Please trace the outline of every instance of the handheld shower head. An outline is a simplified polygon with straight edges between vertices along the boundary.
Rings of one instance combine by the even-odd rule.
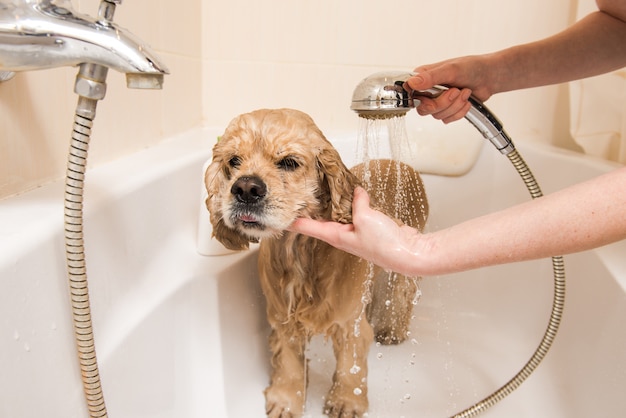
[[[410,109],[416,107],[419,103],[419,97],[436,98],[449,87],[437,85],[429,89],[408,91],[403,87],[405,82],[416,73],[390,71],[375,73],[364,79],[358,84],[353,93],[351,108],[361,117],[368,119],[386,119],[394,117],[404,116]],[[465,117],[471,124],[503,154],[507,154],[514,150],[513,143],[504,130],[500,122],[483,103],[474,97],[470,97],[471,108]]]
[[[358,84],[353,93],[351,108],[361,117],[369,119],[386,119],[404,115],[412,108],[416,106],[414,102],[417,96],[436,97],[445,90],[438,86],[428,90],[420,91],[419,94],[411,93],[403,87],[404,83],[415,74],[411,73],[390,71],[376,73],[364,79]]]

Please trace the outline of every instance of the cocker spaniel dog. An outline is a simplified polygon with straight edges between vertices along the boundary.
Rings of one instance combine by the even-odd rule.
[[[369,348],[374,340],[388,344],[401,342],[406,338],[416,289],[416,279],[389,272],[313,238],[287,231],[287,227],[299,216],[350,223],[353,188],[362,184],[369,192],[374,206],[408,225],[421,229],[426,221],[428,207],[419,174],[406,165],[386,160],[373,160],[348,171],[337,152],[308,115],[292,109],[262,109],[238,116],[229,125],[213,149],[212,160],[204,176],[208,195],[206,202],[215,237],[228,248],[236,250],[247,249],[250,242],[260,242],[258,267],[262,289],[267,301],[267,318],[271,327],[269,340],[272,370],[270,384],[265,391],[267,416],[274,418],[300,417],[303,413],[307,382],[307,362],[305,358],[305,345],[313,334],[323,334],[332,341],[336,364],[332,385],[325,399],[324,413],[331,417],[361,417],[367,410],[367,360]],[[398,214],[397,207],[403,205],[407,209]]]

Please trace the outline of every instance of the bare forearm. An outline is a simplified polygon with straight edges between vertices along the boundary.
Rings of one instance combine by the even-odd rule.
[[[522,261],[572,253],[590,249],[626,238],[626,166],[589,181],[508,209],[473,219],[446,229],[425,234],[407,226],[398,226],[391,218],[369,207],[369,198],[363,189],[356,188],[353,203],[353,224],[344,224],[300,218],[290,227],[291,231],[306,234],[325,241],[338,248],[356,255],[387,269],[413,276],[433,276],[499,264]]]
[[[415,68],[417,75],[407,80],[406,88],[418,91],[427,89],[438,84],[456,86],[441,94],[437,99],[421,98],[416,111],[421,115],[430,115],[446,123],[458,120],[465,116],[470,108],[469,98],[470,94],[484,102],[496,93],[565,82],[602,74],[626,66],[626,0],[597,0],[599,11],[592,13],[560,33],[542,40],[512,47],[489,54],[459,57]]]
[[[626,238],[626,167],[603,176],[527,203],[465,222],[450,228],[424,236],[425,240],[416,241],[412,251],[423,263],[418,262],[414,264],[416,268],[421,265],[425,270],[412,272],[427,275],[450,273],[490,265],[535,259],[587,250]]]
[[[537,42],[516,46],[491,54],[484,58],[494,65],[488,65],[492,72],[491,77],[493,81],[492,94],[500,92],[560,83],[597,75],[621,68],[626,66],[626,23],[618,18],[601,11],[598,11],[587,16],[561,33]]]

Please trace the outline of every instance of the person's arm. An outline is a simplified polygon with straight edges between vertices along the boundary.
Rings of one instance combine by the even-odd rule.
[[[353,204],[353,223],[348,225],[304,219],[297,219],[289,230],[319,238],[341,249],[371,261],[385,268],[415,276],[451,273],[490,265],[541,258],[587,250],[626,238],[626,167],[592,180],[517,206],[477,218],[443,230],[425,234],[406,226],[399,227],[387,216],[370,208],[368,196],[363,189],[356,189]],[[440,84],[465,87],[461,89],[452,88],[436,99],[424,99],[418,108],[419,114],[431,114],[445,123],[462,118],[469,109],[468,96],[472,94],[484,101],[495,93],[568,81],[603,73],[626,66],[626,0],[597,0],[599,11],[591,14],[564,31],[544,40],[510,48],[491,54],[459,58],[417,68],[419,74],[406,82],[411,89],[424,89]]]
[[[572,253],[594,248],[626,238],[626,167],[526,203],[464,222],[455,226],[431,233],[421,234],[415,229],[405,226],[399,227],[387,216],[370,208],[367,193],[362,189],[356,189],[353,204],[353,224],[342,224],[302,218],[295,221],[289,230],[321,239],[338,248],[361,257],[390,270],[414,276],[425,276],[445,274],[493,265],[541,258]]]
[[[420,115],[431,115],[447,123],[462,118],[467,112],[470,106],[467,99],[471,93],[483,102],[496,93],[565,82],[602,74],[626,66],[626,0],[597,0],[599,11],[590,14],[563,31],[555,35],[542,40],[509,48],[489,54],[461,57],[415,68],[418,75],[408,80],[407,86],[415,90],[426,89],[438,84],[460,87],[451,89],[436,99],[423,99],[417,110]]]

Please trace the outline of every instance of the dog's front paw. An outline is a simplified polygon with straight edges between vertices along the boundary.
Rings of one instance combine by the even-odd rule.
[[[304,407],[304,395],[300,392],[293,393],[293,392],[289,390],[277,388],[276,386],[270,386],[265,391],[266,405],[266,413],[269,418],[297,418],[302,416]]]
[[[333,390],[328,396],[324,409],[324,413],[330,418],[362,418],[368,409],[368,403],[366,395],[361,393],[357,390],[352,394],[341,396],[337,390]]]

